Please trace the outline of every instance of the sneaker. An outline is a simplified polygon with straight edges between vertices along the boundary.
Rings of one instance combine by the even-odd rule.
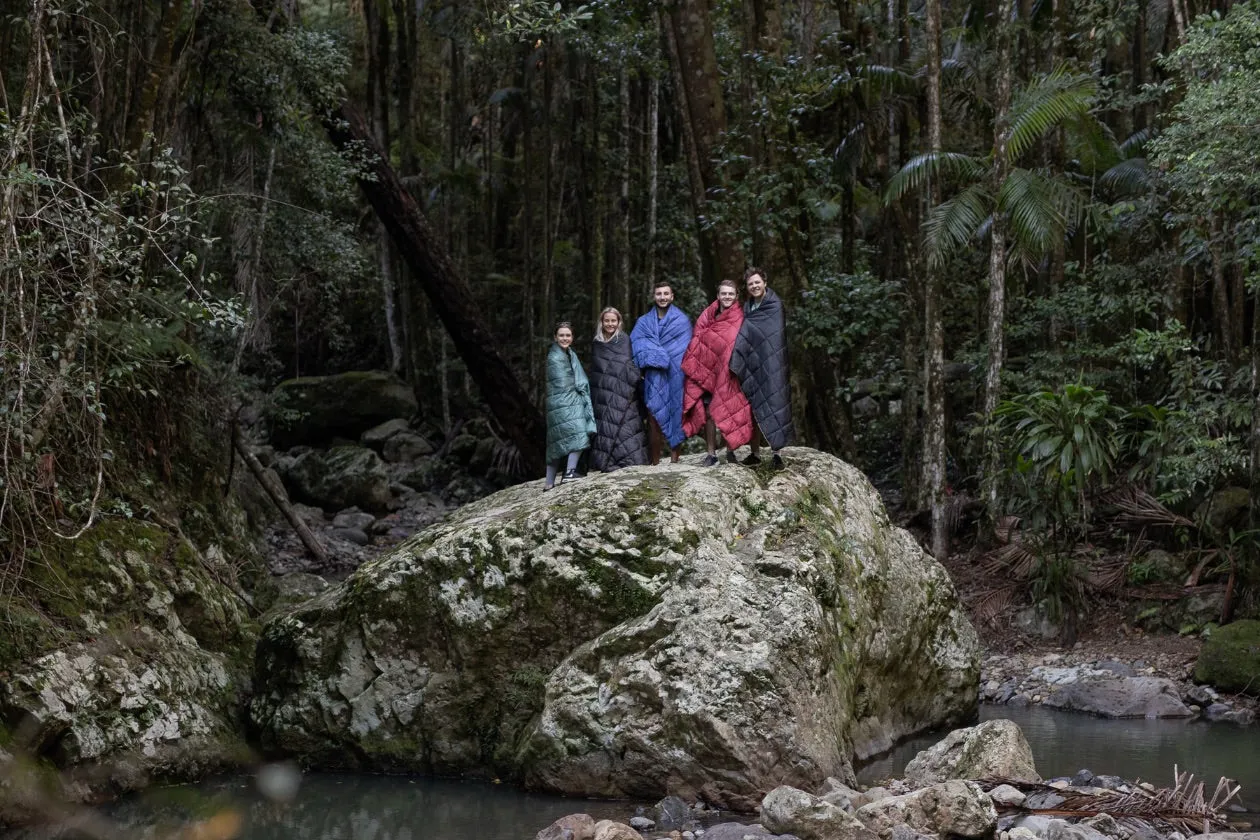
[[[564,473],[563,477],[564,481],[573,481],[581,479],[583,476],[576,471],[578,470],[569,470]]]
[[[755,466],[761,463],[760,457],[756,454],[750,454],[741,462],[745,465]]]
[[[702,463],[702,466],[706,467],[710,467],[715,465],[719,463],[719,460],[715,454],[709,454]]]
[[[784,463],[782,458],[778,453],[774,453],[772,460],[772,465],[774,469],[778,470],[784,468]]]
[[[728,449],[728,451],[726,454],[726,461],[729,463],[737,463],[737,458],[734,451]]]

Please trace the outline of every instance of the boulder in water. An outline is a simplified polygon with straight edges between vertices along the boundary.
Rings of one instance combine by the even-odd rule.
[[[905,531],[892,526],[875,491],[861,473],[830,455],[789,448],[783,472],[756,471],[735,465],[639,467],[568,483],[544,495],[538,483],[510,488],[462,509],[303,606],[268,623],[259,647],[252,720],[267,750],[300,755],[315,766],[491,775],[566,794],[650,798],[674,794],[728,807],[755,809],[764,792],[784,783],[815,790],[829,775],[853,783],[851,761],[873,731],[891,741],[970,717],[977,701],[980,648],[947,574]]]
[[[999,719],[985,722],[974,727],[956,730],[928,749],[917,754],[905,767],[906,782],[918,787],[954,779],[972,780],[995,777],[1034,781],[1040,781],[1029,745],[1018,725],[1011,721]]]

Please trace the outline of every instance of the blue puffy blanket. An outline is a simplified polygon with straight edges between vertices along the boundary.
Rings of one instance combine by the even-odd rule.
[[[680,363],[692,337],[691,320],[677,307],[670,305],[663,318],[657,318],[655,308],[637,320],[630,336],[636,364],[642,369],[644,376],[644,401],[649,411],[657,421],[671,449],[681,444],[685,438],[683,430],[683,406],[684,376]]]

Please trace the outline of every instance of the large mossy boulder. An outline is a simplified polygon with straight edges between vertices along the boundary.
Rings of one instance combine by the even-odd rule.
[[[418,405],[412,388],[396,376],[382,371],[356,371],[327,376],[303,377],[282,381],[273,391],[267,413],[272,442],[278,447],[287,448],[298,445],[324,445],[338,438],[357,441],[363,433],[388,420],[409,417],[417,413]]]
[[[10,733],[6,747],[69,782],[61,794],[74,798],[92,798],[145,786],[154,778],[192,779],[239,763],[248,753],[242,738],[244,698],[249,686],[257,628],[233,581],[245,558],[227,556],[217,544],[200,549],[181,533],[139,520],[107,518],[73,541],[50,543],[27,559],[20,585],[25,596],[7,604],[8,627],[0,637],[0,728]],[[0,794],[0,819],[7,810]]]
[[[787,469],[775,472],[725,464],[708,469],[686,464],[626,469],[541,492],[541,481],[510,488],[473,504],[356,571],[349,579],[266,626],[260,640],[251,720],[267,750],[299,756],[312,766],[491,775],[566,794],[652,798],[667,794],[701,797],[711,804],[754,810],[762,794],[783,783],[814,790],[830,775],[853,782],[851,759],[869,753],[873,735],[881,745],[976,714],[980,648],[947,574],[905,531],[892,526],[875,490],[859,471],[829,455],[795,447],[785,451]]]
[[[344,445],[325,450],[307,450],[294,457],[281,458],[277,464],[286,488],[295,500],[317,506],[323,509],[336,511],[352,507],[378,512],[385,510],[391,499],[389,475],[383,462],[375,452],[363,446]]]
[[[1260,694],[1260,620],[1240,620],[1214,630],[1200,653],[1194,674],[1196,682],[1209,684],[1220,690],[1230,692],[1245,692],[1255,695]]]

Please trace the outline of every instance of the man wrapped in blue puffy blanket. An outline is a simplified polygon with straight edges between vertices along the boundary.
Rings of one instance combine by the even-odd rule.
[[[683,395],[685,378],[680,364],[692,337],[692,324],[687,315],[673,305],[674,293],[669,283],[662,281],[653,290],[655,307],[637,320],[630,335],[635,361],[644,374],[644,401],[649,413],[649,460],[652,465],[659,464],[663,440],[668,442],[673,463],[678,461],[683,440]]]

